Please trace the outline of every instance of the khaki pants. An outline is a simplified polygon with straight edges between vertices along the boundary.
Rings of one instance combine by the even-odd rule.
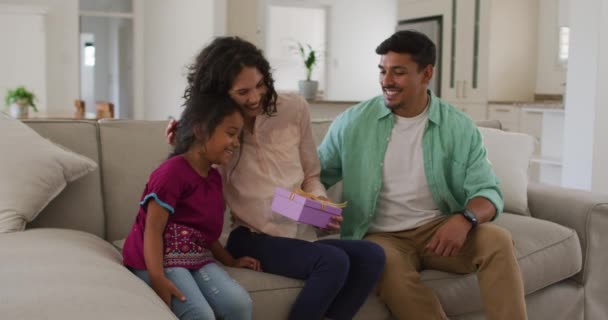
[[[513,320],[527,319],[522,278],[514,251],[513,242],[509,232],[491,223],[482,224],[470,233],[458,255],[450,257],[442,257],[426,251],[425,247],[440,226],[447,221],[447,217],[426,224],[416,229],[398,232],[368,234],[365,239],[376,243],[384,248],[386,256],[386,264],[378,288],[380,296],[397,319],[444,319],[445,315],[439,302],[433,291],[421,282],[419,271],[423,269],[432,269],[463,274],[477,271],[486,318],[490,320],[505,319]]]

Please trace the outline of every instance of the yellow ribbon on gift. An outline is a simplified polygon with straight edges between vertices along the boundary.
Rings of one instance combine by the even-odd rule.
[[[326,204],[327,205],[339,208],[345,208],[347,204],[347,202],[338,203],[334,203],[330,201],[322,199],[322,198],[311,193],[306,192],[299,188],[297,189],[291,193],[289,199],[292,200],[294,199],[296,194],[319,202],[321,203],[321,210],[325,209]]]

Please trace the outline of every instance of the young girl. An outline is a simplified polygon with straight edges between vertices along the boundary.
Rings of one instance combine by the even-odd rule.
[[[225,198],[237,225],[230,235],[226,249],[236,257],[251,256],[259,260],[265,272],[306,280],[305,284],[291,309],[288,319],[321,319],[325,317],[337,320],[353,318],[372,290],[384,267],[385,257],[382,248],[375,244],[364,240],[316,240],[315,232],[309,226],[297,223],[273,212],[271,206],[275,186],[293,190],[299,188],[314,195],[326,197],[326,191],[319,179],[320,165],[312,135],[308,105],[301,97],[293,95],[279,95],[275,92],[268,62],[254,45],[237,37],[220,37],[204,48],[190,68],[186,97],[195,92],[210,94],[229,94],[240,106],[244,114],[244,135],[239,154],[230,164],[222,167],[222,172],[225,183]],[[175,122],[170,122],[166,132],[169,142],[172,138]],[[328,228],[339,229],[342,217],[336,217]]]
[[[187,101],[176,134],[176,148],[168,159],[152,172],[141,199],[138,215],[124,246],[123,253],[124,263],[139,277],[149,284],[180,319],[215,319],[214,314],[221,319],[252,319],[252,302],[246,291],[242,288],[221,268],[215,263],[214,257],[226,266],[260,269],[258,260],[245,256],[235,260],[218,241],[223,225],[224,208],[221,176],[211,165],[225,165],[239,148],[243,117],[238,105],[228,97],[193,94]]]

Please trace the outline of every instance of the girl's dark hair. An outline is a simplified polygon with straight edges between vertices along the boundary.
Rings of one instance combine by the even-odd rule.
[[[196,58],[194,63],[189,66],[187,78],[188,85],[184,93],[185,104],[188,105],[190,100],[196,100],[198,94],[204,94],[227,95],[235,79],[244,67],[256,67],[262,75],[264,83],[267,88],[267,92],[262,99],[262,105],[263,113],[267,115],[271,115],[276,112],[276,106],[277,94],[274,88],[274,81],[271,74],[270,67],[261,50],[251,43],[238,37],[218,37],[208,44]]]
[[[241,109],[236,102],[226,95],[194,95],[192,99],[188,100],[182,113],[176,129],[175,144],[174,149],[169,158],[187,152],[197,138],[197,133],[206,141],[210,138],[223,119],[237,112],[242,115]]]
[[[403,54],[410,54],[413,61],[417,63],[419,71],[429,65],[435,66],[436,60],[436,46],[425,34],[412,30],[403,30],[394,33],[394,34],[382,42],[376,49],[376,53],[380,55],[386,54],[390,51]]]

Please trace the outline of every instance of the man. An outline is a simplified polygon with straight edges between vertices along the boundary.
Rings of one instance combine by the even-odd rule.
[[[433,75],[436,53],[435,45],[423,34],[412,31],[399,31],[380,44],[375,52],[381,56],[379,66],[383,95],[358,104],[337,117],[318,150],[322,168],[322,182],[328,187],[343,179],[343,200],[348,201],[348,207],[344,210],[341,237],[348,239],[367,239],[383,247],[386,254],[386,266],[378,287],[380,296],[397,319],[447,319],[434,292],[420,281],[421,269],[433,269],[457,273],[477,272],[486,316],[490,319],[527,319],[523,285],[510,233],[490,223],[503,209],[503,200],[497,179],[492,170],[479,132],[470,118],[452,106],[436,97],[427,87]]]

